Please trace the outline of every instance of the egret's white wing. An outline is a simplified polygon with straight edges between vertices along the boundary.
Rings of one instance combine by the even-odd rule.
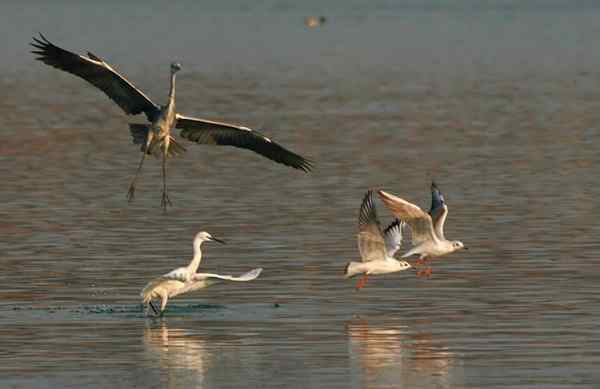
[[[152,280],[147,283],[141,292],[141,296],[145,304],[152,296],[153,291],[157,288],[165,288],[173,290],[179,290],[185,286],[185,282],[177,279],[173,279],[165,278],[162,276]]]
[[[222,280],[233,281],[251,281],[255,279],[259,276],[263,269],[261,268],[256,268],[237,277],[230,275],[222,275],[210,273],[195,273],[192,277],[192,281],[198,281],[205,280],[210,278],[214,278]]]
[[[217,284],[225,280],[230,281],[251,281],[257,278],[263,270],[262,268],[256,268],[237,277],[228,275],[221,275],[209,273],[197,273],[193,275],[191,281],[185,283],[185,285],[175,293],[170,296],[172,297],[182,294],[191,292]]]
[[[379,190],[378,193],[381,199],[388,209],[399,219],[407,223],[410,228],[413,246],[428,241],[437,241],[438,239],[434,231],[431,217],[417,206],[405,200],[381,190]]]
[[[359,251],[363,262],[386,259],[386,247],[384,239],[382,235],[379,221],[377,217],[373,196],[373,192],[370,190],[365,195],[362,202],[359,214],[359,222],[358,245]]]
[[[172,297],[186,293],[188,293],[214,285],[222,282],[222,280],[215,278],[205,278],[200,280],[194,281],[189,281],[185,283],[182,287],[175,292],[171,293],[170,297]]]
[[[161,276],[160,278],[166,280],[175,280],[183,282],[189,281],[190,279],[191,278],[187,267],[181,267],[173,270]]]
[[[402,230],[406,224],[398,219],[396,219],[385,229],[383,233],[388,257],[393,257],[397,251],[401,248],[403,236]]]

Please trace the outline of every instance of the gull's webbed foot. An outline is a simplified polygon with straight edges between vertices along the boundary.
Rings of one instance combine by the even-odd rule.
[[[431,277],[432,273],[432,268],[429,267],[429,268],[419,270],[417,273],[417,276],[420,277]]]

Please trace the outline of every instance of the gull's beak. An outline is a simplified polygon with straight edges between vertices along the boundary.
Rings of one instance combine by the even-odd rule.
[[[462,248],[465,250],[469,250],[469,248],[465,246],[465,247]]]
[[[212,240],[219,243],[224,244],[225,244],[227,243],[223,240],[213,237],[211,237],[211,241]]]

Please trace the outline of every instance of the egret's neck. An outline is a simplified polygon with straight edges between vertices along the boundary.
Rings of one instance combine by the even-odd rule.
[[[188,269],[191,274],[197,273],[196,272],[200,264],[202,258],[202,254],[201,249],[202,241],[197,241],[199,242],[194,242],[194,255],[192,260],[188,266]]]

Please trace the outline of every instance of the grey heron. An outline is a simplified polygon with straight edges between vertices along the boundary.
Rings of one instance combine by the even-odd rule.
[[[407,258],[413,255],[418,255],[419,257],[417,264],[423,264],[427,259],[442,256],[463,249],[467,249],[461,241],[450,241],[445,238],[444,231],[444,225],[448,212],[448,208],[443,197],[436,184],[431,183],[432,203],[429,213],[425,213],[420,207],[403,199],[381,190],[378,191],[379,196],[388,209],[400,220],[406,223],[410,229],[412,241],[412,248],[401,256]],[[427,269],[427,275],[431,275],[431,269]]]
[[[251,281],[257,278],[263,270],[259,268],[254,269],[237,277],[229,275],[222,275],[211,273],[196,273],[202,259],[201,245],[207,241],[214,241],[224,244],[224,241],[214,237],[209,233],[204,231],[198,233],[195,237],[193,244],[194,255],[190,263],[186,266],[177,268],[147,283],[141,293],[142,301],[145,306],[150,306],[156,315],[162,315],[167,304],[169,298],[185,293],[208,287],[223,280],[228,281]],[[152,302],[153,299],[161,299],[161,304],[159,311]]]
[[[361,257],[361,262],[349,262],[346,266],[344,272],[346,278],[352,277],[358,274],[364,274],[357,284],[356,289],[359,290],[366,284],[368,275],[373,275],[384,274],[411,269],[412,267],[408,262],[401,260],[396,260],[393,255],[400,249],[402,241],[402,230],[404,223],[398,220],[391,223],[386,229],[382,231],[377,215],[373,195],[373,191],[369,190],[365,195],[361,204],[359,215],[359,221],[358,246]]]
[[[172,63],[170,69],[170,90],[167,104],[162,106],[156,104],[110,65],[98,56],[90,52],[86,55],[79,55],[56,46],[40,34],[39,38],[34,37],[31,45],[36,49],[31,52],[39,57],[35,58],[48,65],[80,77],[102,91],[128,115],[135,115],[144,113],[149,123],[143,124],[136,123],[129,125],[134,144],[140,146],[142,156],[127,194],[128,200],[132,201],[135,194],[136,183],[146,155],[152,155],[158,158],[162,157],[163,190],[161,204],[165,210],[171,203],[167,194],[166,165],[167,158],[178,156],[187,150],[171,136],[171,130],[180,129],[180,137],[199,144],[232,146],[250,150],[276,162],[307,172],[312,169],[312,162],[297,154],[288,150],[260,133],[247,127],[221,122],[186,116],[177,113],[175,105],[175,86],[176,74],[181,68],[180,64]]]

